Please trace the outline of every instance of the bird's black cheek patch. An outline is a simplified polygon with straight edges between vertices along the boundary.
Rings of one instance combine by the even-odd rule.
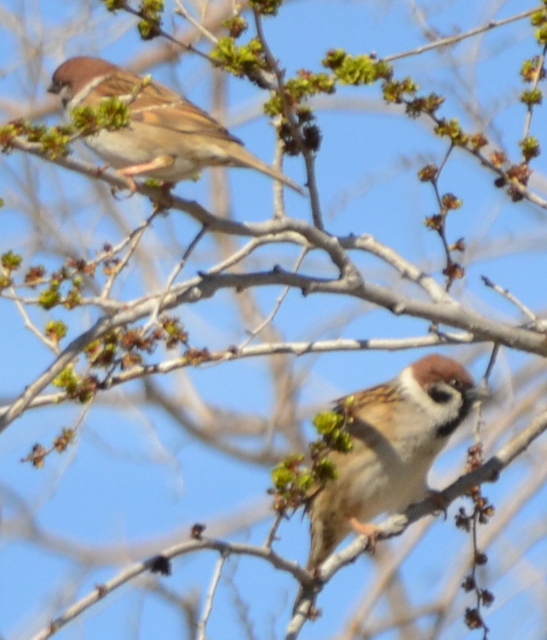
[[[438,404],[446,404],[452,399],[453,395],[449,392],[443,389],[436,387],[432,387],[428,392],[428,394],[433,401]]]
[[[457,415],[454,419],[448,421],[437,428],[436,434],[438,438],[446,438],[450,436],[466,418],[470,412],[473,405],[473,403],[464,398],[464,399]]]
[[[457,417],[457,418],[445,423],[437,428],[436,434],[438,438],[446,438],[450,436],[454,432],[464,418]]]

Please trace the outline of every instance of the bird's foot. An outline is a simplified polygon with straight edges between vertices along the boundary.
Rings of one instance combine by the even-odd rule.
[[[117,173],[122,176],[127,180],[130,193],[132,196],[137,190],[137,186],[133,177],[149,174],[154,171],[164,169],[170,167],[175,161],[174,157],[170,155],[163,155],[155,158],[150,162],[133,165],[118,170]]]
[[[362,523],[355,518],[350,518],[350,523],[355,532],[359,535],[363,535],[367,537],[367,545],[366,549],[371,553],[374,553],[376,547],[376,543],[379,535],[381,531],[376,525],[369,523]]]
[[[449,504],[443,496],[441,492],[435,490],[429,489],[427,497],[429,498],[435,507],[435,513],[443,513],[445,521],[447,518],[447,512]]]

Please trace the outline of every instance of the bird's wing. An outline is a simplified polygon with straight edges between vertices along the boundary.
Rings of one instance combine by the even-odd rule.
[[[127,70],[118,69],[113,74],[105,78],[98,84],[94,93],[97,99],[89,100],[90,106],[96,107],[103,98],[117,96],[130,104],[131,112],[130,116],[132,120],[182,133],[207,135],[208,137],[231,141],[238,144],[242,144],[240,140],[233,136],[217,121],[206,112],[158,81],[145,82],[143,78]]]
[[[203,110],[179,96],[176,101],[168,103],[154,103],[143,106],[144,100],[135,100],[131,116],[133,120],[147,124],[181,133],[195,135],[201,135],[225,141],[229,141],[242,145],[241,141],[230,134],[228,130]]]

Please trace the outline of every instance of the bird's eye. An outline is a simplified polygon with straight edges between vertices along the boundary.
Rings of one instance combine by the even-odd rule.
[[[455,378],[451,380],[449,384],[455,389],[459,391],[462,391],[464,386],[463,381],[457,378]]]
[[[428,391],[429,395],[433,401],[439,404],[445,404],[449,402],[452,398],[452,394],[444,389],[439,387],[434,386]]]

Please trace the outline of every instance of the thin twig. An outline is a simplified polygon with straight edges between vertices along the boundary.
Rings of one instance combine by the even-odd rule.
[[[291,132],[298,144],[305,161],[307,174],[307,186],[309,191],[313,222],[318,229],[323,230],[324,228],[315,171],[315,158],[314,154],[304,142],[294,111],[287,98],[284,81],[284,74],[280,69],[276,59],[272,52],[266,39],[262,26],[262,17],[257,9],[253,7],[253,12],[257,36],[261,44],[266,59],[270,68],[273,72],[276,78],[278,96],[279,94],[283,107],[283,112],[291,128]]]
[[[218,39],[207,29],[188,12],[180,0],[174,0],[176,6],[175,13],[179,14],[191,24],[200,33],[211,43],[216,46],[218,43]]]
[[[108,299],[114,283],[116,279],[124,267],[126,266],[136,250],[145,232],[150,226],[160,210],[157,207],[148,218],[129,234],[127,238],[129,249],[120,261],[112,268],[112,272],[103,289],[101,296],[102,299]]]
[[[290,291],[290,287],[285,287],[277,299],[272,310],[271,311],[256,328],[249,332],[248,336],[241,344],[238,348],[238,350],[246,347],[266,326],[272,322],[279,310],[283,302]],[[304,247],[300,253],[293,268],[293,272],[297,273],[303,261],[309,250],[309,247]]]
[[[274,218],[282,218],[287,216],[285,205],[285,196],[284,198],[285,191],[281,182],[277,180],[273,180],[274,213]],[[283,168],[284,146],[282,139],[278,136],[276,136],[275,154],[273,166],[281,172]],[[277,131],[277,127],[274,121],[274,126]],[[280,115],[277,119],[281,120]]]
[[[4,299],[10,299],[14,301],[17,309],[24,321],[24,326],[57,355],[60,353],[60,348],[58,342],[50,339],[41,331],[40,331],[32,321],[25,307],[25,303],[24,299],[18,296],[13,285],[12,285],[7,289],[11,295],[6,295],[2,292]],[[6,278],[8,276],[3,268],[2,270]],[[39,304],[39,299],[37,299],[35,303]]]
[[[184,50],[190,52],[207,60],[212,63],[214,62],[211,57],[190,44],[186,44],[177,39],[165,31],[160,27],[156,25],[155,30],[157,34]],[[141,14],[138,10],[134,9],[128,5],[118,7],[137,17],[142,18]],[[194,28],[198,25],[193,24]]]
[[[270,529],[267,536],[264,546],[269,549],[271,549],[274,541],[276,540],[276,536],[280,525],[284,518],[283,514],[278,512]]]
[[[206,640],[206,625],[212,611],[214,597],[222,572],[223,567],[227,557],[226,553],[221,553],[221,555],[217,561],[206,598],[203,613],[197,626],[196,635],[197,640]]]
[[[431,43],[413,49],[383,57],[382,60],[389,62],[403,58],[421,54],[427,51],[455,44],[463,40],[510,23],[520,20],[529,16],[536,12],[544,9],[544,5],[540,5],[532,9],[529,9],[504,19],[490,21],[485,25],[460,34],[443,38]]]
[[[157,324],[160,310],[168,294],[175,279],[182,270],[186,264],[188,259],[196,247],[207,231],[207,226],[203,225],[185,251],[181,259],[172,271],[168,278],[166,283],[163,289],[163,293],[157,298],[156,303],[149,320],[143,328],[143,333],[145,333],[152,327]]]
[[[534,90],[537,89],[539,83],[545,71],[544,67],[546,51],[547,51],[547,45],[544,45],[541,55],[537,58],[537,67],[533,81],[530,86],[530,90]],[[533,116],[535,104],[529,104],[526,112],[523,135],[523,140],[529,136]]]
[[[530,319],[533,327],[538,327],[538,317],[533,311],[512,294],[511,294],[509,290],[498,285],[486,276],[482,275],[481,278],[487,287],[491,288],[504,297],[513,304],[526,316]]]
[[[489,360],[486,370],[482,378],[481,389],[486,392],[488,386],[488,382],[493,371],[500,349],[500,344],[495,343],[492,348],[491,354]],[[482,442],[481,429],[484,423],[483,416],[483,402],[480,402],[478,408],[478,418],[475,424],[473,431],[475,443],[478,444]]]

